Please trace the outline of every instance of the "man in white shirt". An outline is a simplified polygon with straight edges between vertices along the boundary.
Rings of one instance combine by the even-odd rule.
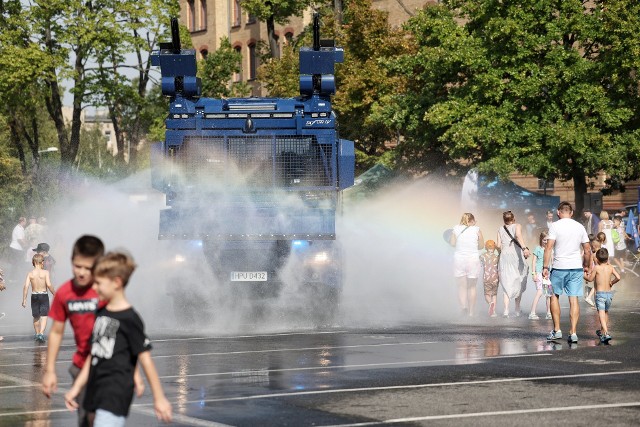
[[[570,203],[561,201],[557,209],[558,221],[552,223],[550,227],[544,254],[543,277],[549,278],[552,284],[553,292],[550,301],[550,305],[554,328],[546,339],[551,341],[562,338],[562,333],[560,329],[560,313],[559,296],[566,292],[569,299],[570,309],[570,321],[571,325],[568,338],[569,343],[577,343],[578,339],[576,332],[579,315],[579,298],[582,294],[584,272],[589,272],[591,268],[591,249],[588,236],[584,227],[578,222],[572,219],[574,211]],[[553,270],[549,271],[553,255]]]
[[[19,223],[14,228],[12,232],[12,239],[10,245],[10,255],[11,253],[10,261],[12,269],[10,273],[12,278],[17,279],[21,278],[22,274],[21,267],[23,263],[24,250],[26,242],[25,237],[25,233],[26,217],[19,217]]]

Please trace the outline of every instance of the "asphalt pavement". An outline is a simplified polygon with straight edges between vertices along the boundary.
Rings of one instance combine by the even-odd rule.
[[[549,320],[529,320],[523,317],[489,319],[485,314],[445,323],[409,324],[387,328],[361,329],[337,326],[315,329],[295,329],[231,336],[198,334],[183,330],[149,330],[154,346],[152,353],[165,391],[175,410],[174,426],[300,426],[437,425],[510,426],[555,424],[560,425],[606,424],[612,426],[640,425],[640,283],[631,283],[614,300],[610,328],[614,338],[609,345],[600,345],[594,332],[597,327],[595,312],[583,304],[578,345],[571,345],[565,340],[549,343],[544,338],[552,326]],[[63,393],[71,384],[67,371],[74,348],[71,335],[65,337],[58,364],[60,391],[49,401],[39,389],[47,346],[32,342],[32,333],[8,317],[0,321],[0,333],[6,338],[0,344],[0,426],[74,426],[77,418],[64,407]],[[159,425],[154,416],[150,391],[134,401],[127,426]],[[568,328],[568,308],[563,308],[563,330]]]

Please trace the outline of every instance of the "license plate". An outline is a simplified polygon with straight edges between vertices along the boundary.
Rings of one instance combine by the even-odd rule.
[[[231,272],[231,276],[230,281],[267,281],[268,277],[267,272],[263,271],[259,271],[257,272]]]

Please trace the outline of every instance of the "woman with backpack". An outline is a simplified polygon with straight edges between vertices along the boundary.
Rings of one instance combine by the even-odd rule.
[[[526,260],[531,254],[530,250],[526,245],[522,236],[522,229],[521,225],[516,223],[514,214],[510,211],[503,212],[503,219],[504,225],[498,229],[497,239],[496,243],[500,251],[499,270],[499,281],[504,293],[504,310],[503,317],[509,318],[509,303],[512,298],[515,302],[515,314],[518,318],[521,314],[520,302],[527,283],[529,269]]]

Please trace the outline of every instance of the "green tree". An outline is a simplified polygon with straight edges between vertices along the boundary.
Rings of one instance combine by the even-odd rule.
[[[373,120],[374,110],[381,99],[402,91],[405,83],[403,76],[392,75],[383,63],[402,53],[409,52],[411,47],[406,36],[402,30],[391,28],[388,22],[388,13],[372,8],[372,0],[351,0],[344,3],[343,25],[337,35],[337,44],[345,48],[345,61],[336,69],[337,89],[333,105],[339,116],[341,137],[354,140],[359,170],[367,169],[380,160],[380,156],[389,150],[386,145],[390,142],[396,142],[399,135],[383,121]]]
[[[485,172],[494,172],[505,178],[510,172],[518,171],[544,178],[554,177],[574,182],[577,210],[583,208],[583,195],[587,190],[587,179],[601,171],[626,179],[637,177],[640,165],[637,160],[640,150],[638,125],[638,54],[637,43],[639,6],[637,2],[625,1],[596,2],[540,0],[535,2],[444,0],[442,5],[427,7],[407,23],[406,28],[412,35],[417,51],[388,60],[389,69],[408,80],[405,90],[385,98],[376,112],[376,119],[390,125],[407,139],[399,147],[399,153],[408,168],[446,173],[474,166]]]
[[[267,29],[268,42],[272,59],[280,57],[279,47],[275,31],[275,24],[286,24],[291,16],[301,16],[305,9],[314,2],[312,0],[241,0],[241,7],[252,16],[261,21],[266,23]]]
[[[103,21],[100,30],[102,44],[95,49],[95,60],[98,66],[96,70],[89,75],[91,99],[88,101],[94,105],[106,107],[113,127],[117,146],[116,160],[121,170],[125,165],[125,153],[129,153],[127,169],[135,170],[138,145],[143,137],[141,119],[140,115],[143,110],[152,75],[149,53],[158,48],[158,40],[168,32],[170,17],[180,14],[177,0],[149,0],[139,1],[103,0],[102,8],[107,10],[111,19]],[[189,33],[181,30],[181,42],[186,47],[191,45]]]
[[[352,0],[344,2],[344,9],[333,4],[333,9],[328,2],[321,10],[321,38],[336,38],[336,45],[345,49],[345,62],[336,66],[336,76],[337,92],[333,99],[333,106],[338,116],[341,137],[353,140],[356,146],[357,166],[360,170],[367,169],[380,160],[385,152],[389,151],[386,144],[397,139],[398,133],[382,122],[374,119],[374,111],[381,99],[402,90],[404,77],[391,74],[388,68],[384,66],[384,61],[394,56],[410,50],[411,46],[403,31],[391,28],[388,22],[388,13],[372,8],[372,0]],[[258,70],[258,78],[267,89],[270,96],[288,97],[297,95],[299,90],[299,71],[298,48],[312,45],[312,29],[310,24],[301,34],[284,47],[281,58],[263,63]],[[338,20],[338,12],[343,20],[342,24]]]
[[[202,60],[198,64],[199,68],[198,73],[202,80],[202,96],[216,98],[236,96],[247,96],[250,92],[250,87],[244,82],[230,82],[234,74],[241,71],[242,56],[232,48],[228,38],[223,37],[220,42],[220,46],[214,52],[209,54]]]

